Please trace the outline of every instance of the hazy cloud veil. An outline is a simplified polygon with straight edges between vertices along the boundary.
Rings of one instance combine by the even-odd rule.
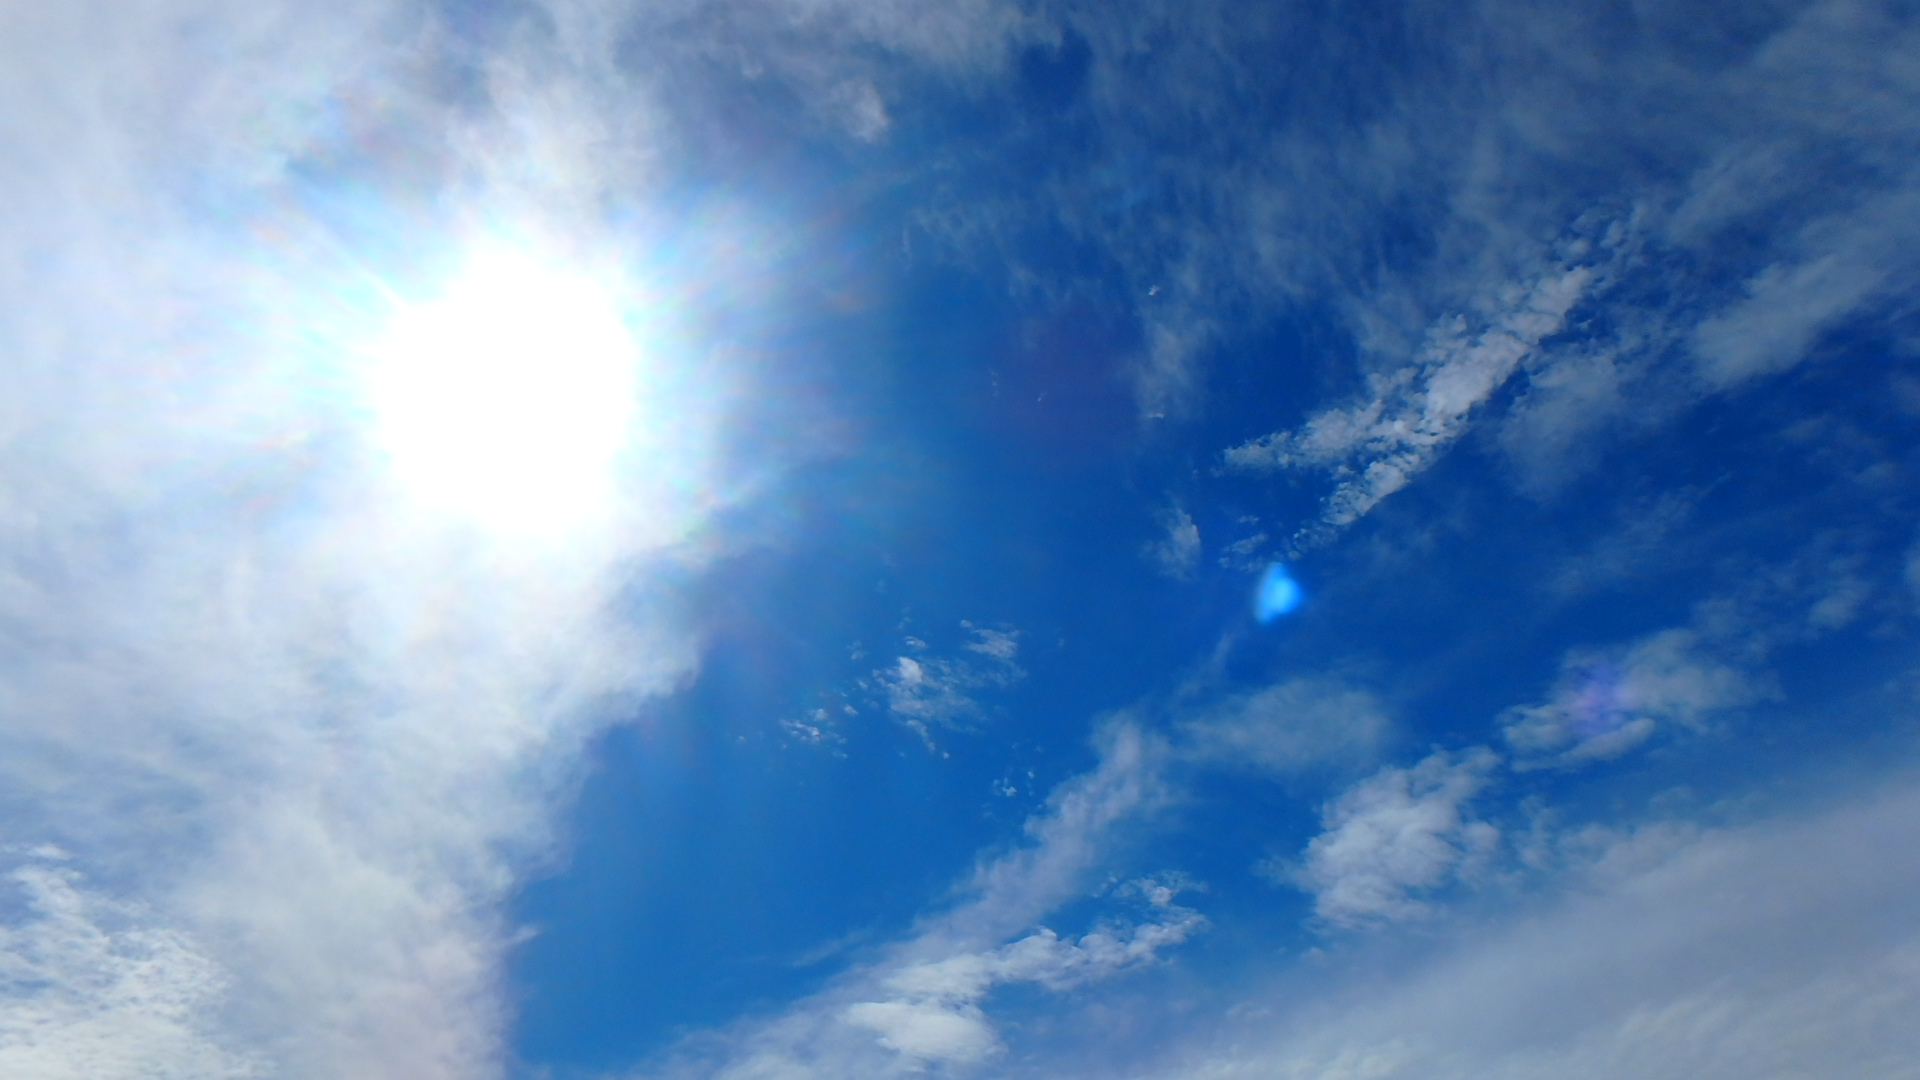
[[[612,515],[558,551],[484,536],[423,514],[381,476],[337,367],[371,323],[354,265],[276,201],[291,200],[300,163],[337,152],[341,104],[393,114],[448,109],[445,99],[369,100],[366,75],[380,69],[402,95],[437,30],[425,11],[376,5],[181,4],[5,5],[4,270],[7,286],[0,399],[0,745],[7,871],[0,969],[0,1074],[23,1077],[475,1077],[498,1070],[505,1027],[498,966],[511,934],[495,907],[522,868],[546,856],[553,801],[566,791],[582,736],[624,702],[671,687],[692,665],[691,628],[645,583],[647,562],[678,558],[698,511],[637,481],[644,520]],[[574,198],[607,180],[550,129],[537,150],[566,175],[497,196],[566,225]],[[428,115],[427,167],[485,173],[491,163]],[[513,116],[466,117],[466,136],[512,127]]]

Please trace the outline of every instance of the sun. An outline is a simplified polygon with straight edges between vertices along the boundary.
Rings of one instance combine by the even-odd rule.
[[[533,534],[564,532],[607,511],[617,495],[617,468],[636,421],[640,353],[615,292],[595,278],[510,249],[478,252],[440,294],[419,304],[402,304],[369,355],[367,385],[377,443],[408,500],[429,511],[455,516],[500,533]]]

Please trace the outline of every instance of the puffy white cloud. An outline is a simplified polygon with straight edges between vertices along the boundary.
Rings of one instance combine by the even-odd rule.
[[[848,1007],[844,1015],[847,1023],[876,1032],[878,1045],[916,1059],[971,1063],[984,1060],[1000,1049],[998,1039],[979,1008],[969,999],[952,1001],[862,1002]]]
[[[1466,876],[1492,856],[1500,840],[1498,829],[1467,814],[1467,804],[1485,788],[1498,760],[1489,750],[1478,747],[1456,755],[1438,751],[1410,768],[1388,767],[1340,795],[1323,812],[1325,831],[1309,843],[1298,866],[1270,865],[1268,872],[1315,894],[1315,914],[1337,925],[1348,926],[1421,917],[1429,913],[1429,905],[1412,895]]]

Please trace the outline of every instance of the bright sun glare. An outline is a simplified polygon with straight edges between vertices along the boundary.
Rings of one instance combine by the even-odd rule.
[[[369,388],[379,442],[410,498],[430,509],[467,518],[495,531],[546,533],[570,528],[604,510],[615,494],[615,469],[635,419],[639,353],[613,292],[586,275],[557,268],[521,253],[496,251],[477,255],[438,298],[401,308],[372,354]]]

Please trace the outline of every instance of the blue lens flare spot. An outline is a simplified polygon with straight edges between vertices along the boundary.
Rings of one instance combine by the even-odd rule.
[[[1255,601],[1255,611],[1257,619],[1264,624],[1297,609],[1302,602],[1303,594],[1299,584],[1292,578],[1284,564],[1274,563],[1262,574]]]

